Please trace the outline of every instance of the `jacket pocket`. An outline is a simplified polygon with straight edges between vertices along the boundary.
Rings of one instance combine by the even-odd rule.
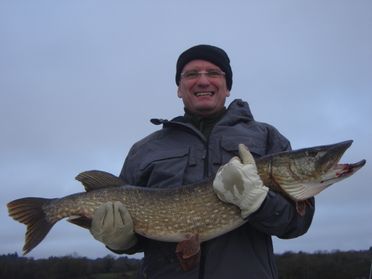
[[[190,160],[190,152],[189,148],[174,148],[170,147],[166,150],[156,150],[147,154],[140,166],[141,178],[141,184],[150,187],[162,188],[177,187],[181,186],[183,184],[183,180],[184,174],[188,166],[193,164],[192,160]]]
[[[234,156],[239,156],[238,145],[241,144],[245,144],[248,148],[251,153],[252,153],[253,157],[258,158],[264,156],[266,153],[266,147],[264,142],[260,142],[254,141],[248,137],[222,137],[220,143],[221,147],[220,162],[221,165],[226,163]]]

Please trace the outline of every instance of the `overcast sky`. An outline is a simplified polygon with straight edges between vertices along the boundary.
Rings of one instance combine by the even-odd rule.
[[[176,60],[182,51],[196,44],[205,43],[220,46],[230,55],[234,78],[229,104],[235,97],[247,100],[256,119],[273,125],[289,138],[294,149],[333,143],[350,139],[355,140],[341,162],[354,162],[367,158],[367,165],[354,176],[331,187],[317,196],[315,218],[307,235],[291,240],[274,239],[275,252],[298,251],[364,250],[372,246],[372,172],[370,164],[372,160],[372,109],[372,0],[286,0],[272,1],[252,0],[126,1],[65,0],[61,1],[4,1],[0,2],[0,204],[0,254],[22,252],[25,227],[8,217],[6,203],[14,199],[29,196],[60,197],[84,190],[74,178],[81,171],[97,169],[119,174],[124,159],[132,144],[158,128],[148,121],[152,117],[171,118],[183,113],[182,101],[177,98],[174,77]],[[30,253],[31,257],[61,256],[75,253],[93,258],[106,256],[109,252],[86,231],[63,220],[56,224],[44,241]]]

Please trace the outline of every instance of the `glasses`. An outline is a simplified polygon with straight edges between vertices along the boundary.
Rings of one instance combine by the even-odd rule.
[[[225,76],[225,74],[223,71],[217,70],[198,71],[194,70],[189,70],[191,71],[186,71],[181,73],[181,78],[187,80],[195,80],[199,78],[203,75],[204,75],[208,78],[215,79]]]

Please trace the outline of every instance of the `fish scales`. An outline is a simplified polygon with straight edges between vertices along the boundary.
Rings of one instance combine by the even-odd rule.
[[[89,227],[95,209],[106,202],[120,201],[126,206],[133,220],[135,231],[143,236],[157,240],[173,242],[180,242],[194,235],[198,235],[200,242],[205,241],[223,234],[236,228],[245,222],[240,215],[240,209],[234,205],[222,202],[213,191],[212,179],[193,185],[163,189],[129,186],[118,186],[124,184],[119,178],[107,173],[99,171],[89,171],[78,174],[77,179],[83,183],[87,191],[56,199],[34,198],[22,198],[8,203],[8,210],[11,217],[27,226],[25,245],[23,249],[25,255],[42,241],[54,224],[61,219],[69,216],[72,223],[85,227]],[[336,144],[309,148],[269,155],[256,160],[257,170],[264,184],[271,189],[282,193],[295,202],[301,201],[313,196],[326,188],[330,185],[352,175],[365,164],[365,160],[352,164],[337,164],[346,149],[350,146],[352,141],[347,141]],[[70,218],[78,216],[77,220]]]
[[[214,193],[210,183],[213,183],[209,180],[200,184],[170,189],[152,189],[140,187],[123,186],[101,189],[85,193],[79,193],[67,196],[60,199],[54,199],[43,207],[47,220],[52,223],[64,218],[76,215],[79,216],[83,215],[88,218],[92,218],[94,210],[104,203],[111,201],[120,201],[126,206],[133,220],[136,232],[142,235],[156,240],[171,241],[177,242],[183,240],[188,234],[198,234],[202,241],[212,238],[231,228],[231,226],[236,227],[244,223],[243,219],[239,216],[239,209],[233,205],[227,204],[220,201]]]

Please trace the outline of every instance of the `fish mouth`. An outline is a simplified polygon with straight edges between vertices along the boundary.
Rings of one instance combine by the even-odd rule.
[[[366,164],[366,160],[364,159],[360,161],[355,163],[346,164],[335,164],[324,176],[323,174],[323,179],[319,182],[325,184],[330,185],[341,180],[346,178],[352,175],[360,169]]]
[[[331,181],[335,179],[337,181],[342,178],[342,179],[352,175],[366,164],[366,160],[362,160],[358,162],[354,163],[339,163],[343,155],[347,149],[351,146],[353,142],[352,140],[350,140],[330,145],[320,146],[318,148],[319,155],[318,159],[316,163],[317,167],[324,178],[321,182],[327,182]]]
[[[319,150],[318,159],[316,163],[316,164],[320,171],[321,169],[321,173],[325,173],[337,165],[343,155],[347,149],[351,146],[353,142],[352,140],[347,140],[349,141],[346,141],[330,145],[323,146],[319,146]]]

